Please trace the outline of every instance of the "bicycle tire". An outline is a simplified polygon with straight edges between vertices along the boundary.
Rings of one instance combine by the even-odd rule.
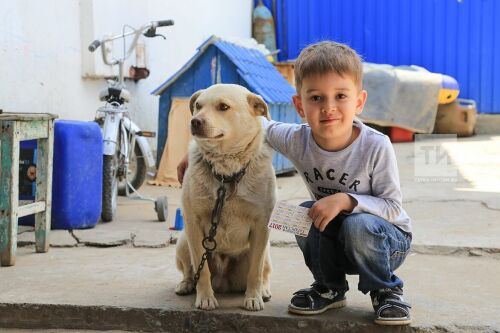
[[[102,205],[101,218],[103,222],[110,222],[113,220],[116,210],[117,203],[118,181],[116,174],[118,166],[118,163],[116,155],[111,156],[109,155],[104,155],[103,164],[103,177],[102,200]]]
[[[162,222],[166,221],[168,214],[168,201],[166,196],[159,196],[155,201],[155,211],[157,212],[158,220]]]
[[[146,178],[147,173],[147,169],[144,154],[141,149],[139,145],[136,143],[134,148],[134,152],[136,160],[136,165],[135,172],[130,180],[131,185],[137,190],[141,187],[144,182]],[[126,181],[124,180],[119,183],[118,191],[118,195],[122,196],[126,196]],[[129,193],[132,193],[132,191],[129,186]]]

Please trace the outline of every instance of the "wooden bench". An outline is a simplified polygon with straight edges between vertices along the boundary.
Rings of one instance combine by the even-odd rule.
[[[29,215],[35,214],[35,230],[36,252],[47,252],[49,247],[48,235],[51,227],[52,161],[53,156],[54,120],[57,116],[50,114],[11,113],[0,113],[0,231],[0,260],[1,266],[11,266],[15,264],[15,257],[17,246],[17,240],[18,218]],[[34,202],[23,206],[19,206],[19,163],[20,141],[37,139],[36,182],[36,194]]]

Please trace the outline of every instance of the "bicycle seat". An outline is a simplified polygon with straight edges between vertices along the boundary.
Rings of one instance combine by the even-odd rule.
[[[118,88],[109,87],[102,90],[101,91],[99,95],[100,101],[108,101],[106,102],[118,101],[120,104],[124,102],[129,102],[130,100],[130,94],[126,89],[122,89]]]

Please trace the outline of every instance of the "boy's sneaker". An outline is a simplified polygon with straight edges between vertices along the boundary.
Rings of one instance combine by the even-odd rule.
[[[319,314],[324,312],[329,309],[340,308],[346,305],[345,291],[339,291],[331,290],[324,286],[314,283],[313,283],[310,288],[302,289],[294,293],[294,295],[291,300],[291,303],[288,307],[289,312],[297,314],[307,315],[314,314]]]
[[[403,300],[403,292],[400,286],[392,288],[388,288],[372,291],[370,293],[373,307],[376,313],[375,323],[382,325],[405,325],[411,323],[411,319],[409,309],[411,306]]]

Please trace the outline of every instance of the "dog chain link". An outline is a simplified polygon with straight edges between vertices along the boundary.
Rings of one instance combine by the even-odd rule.
[[[215,206],[212,212],[211,221],[211,226],[209,232],[207,236],[203,238],[202,245],[206,252],[202,256],[201,261],[199,265],[196,273],[194,276],[194,286],[196,287],[198,281],[202,270],[209,254],[211,252],[215,250],[217,246],[215,239],[216,234],[218,225],[220,221],[223,205],[225,200],[226,190],[226,184],[223,180],[221,184],[217,191],[217,198]]]

